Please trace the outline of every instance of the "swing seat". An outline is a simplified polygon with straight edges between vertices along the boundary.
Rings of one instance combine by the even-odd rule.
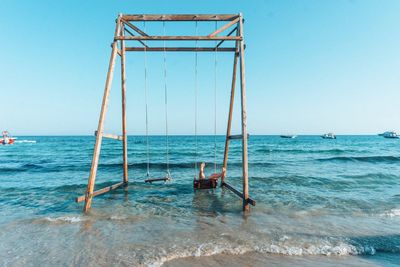
[[[149,183],[161,181],[167,182],[165,181],[169,181],[172,179],[169,177],[166,177],[162,178],[149,178],[144,181],[147,183]]]
[[[193,182],[194,189],[213,189],[217,187],[217,180],[215,179],[198,179],[200,180],[195,179]]]

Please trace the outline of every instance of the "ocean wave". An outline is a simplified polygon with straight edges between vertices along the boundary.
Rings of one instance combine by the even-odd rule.
[[[378,163],[391,163],[398,162],[400,161],[400,157],[394,156],[346,156],[336,157],[317,159],[320,161],[328,161],[349,162],[359,162]]]
[[[0,168],[0,172],[7,173],[15,173],[31,171],[43,171],[45,167],[39,164],[31,163],[27,163],[14,167],[2,167]]]
[[[163,255],[159,255],[155,258],[146,260],[143,264],[147,266],[161,266],[166,262],[182,258],[193,257],[203,257],[221,254],[236,255],[240,255],[251,252],[255,252],[265,254],[276,254],[288,256],[338,256],[361,255],[373,255],[376,253],[376,249],[371,246],[358,246],[342,242],[337,244],[331,244],[327,242],[320,244],[309,244],[302,246],[293,246],[281,244],[255,245],[256,246],[247,245],[217,244],[211,242],[207,243],[203,243],[196,246],[183,249],[177,249]]]
[[[331,154],[338,154],[342,153],[357,152],[354,150],[334,149],[285,149],[267,148],[260,148],[255,150],[257,151],[255,152],[266,153],[284,153],[301,154],[305,153],[320,154],[326,154],[324,153]]]
[[[35,143],[38,141],[34,140],[16,140],[15,143]]]
[[[400,217],[400,209],[392,209],[390,210],[385,212],[381,214],[379,214],[383,217],[389,217],[393,218],[394,217]]]
[[[9,167],[0,167],[0,172],[7,173],[18,173],[31,172],[56,173],[60,172],[73,171],[81,171],[90,170],[90,163],[88,162],[84,163],[78,162],[75,164],[64,165],[54,164],[46,164],[28,163],[17,166]],[[185,163],[169,163],[169,167],[172,169],[190,169],[194,168],[194,162],[187,162]],[[99,170],[116,170],[122,167],[122,162],[120,163],[103,163],[98,166]],[[140,163],[132,163],[128,164],[128,169],[143,170],[147,169],[147,162],[142,162]],[[161,170],[166,168],[166,163],[161,162],[159,163],[150,163],[149,166],[152,169]],[[270,167],[276,164],[265,162],[260,162],[258,163],[250,163],[249,166],[258,167]],[[241,163],[229,163],[229,167],[242,167]],[[206,162],[206,166],[212,166],[215,164],[212,162]],[[217,164],[217,169],[221,168],[221,164]]]

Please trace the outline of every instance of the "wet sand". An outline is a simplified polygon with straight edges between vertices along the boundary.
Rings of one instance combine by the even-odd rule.
[[[325,266],[329,267],[340,266],[382,266],[383,262],[374,262],[370,260],[371,258],[352,256],[344,256],[340,257],[336,256],[309,256],[305,257],[270,254],[264,254],[252,252],[239,255],[234,255],[222,254],[204,257],[189,257],[172,260],[167,262],[162,265],[164,267],[176,267],[180,266],[193,267],[227,266],[232,267],[238,267],[249,266],[254,267],[277,266]]]

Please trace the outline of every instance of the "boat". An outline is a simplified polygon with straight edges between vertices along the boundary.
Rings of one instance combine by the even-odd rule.
[[[297,135],[280,135],[281,138],[285,138],[292,139],[297,137]]]
[[[14,143],[16,139],[16,138],[10,136],[8,132],[9,131],[3,131],[2,134],[3,138],[0,139],[0,144],[5,145],[10,145]]]
[[[323,139],[336,139],[336,136],[332,133],[328,133],[321,136]]]
[[[383,136],[385,138],[397,139],[400,138],[400,135],[393,131],[388,131],[386,132],[385,132],[381,134],[379,134],[379,136]]]

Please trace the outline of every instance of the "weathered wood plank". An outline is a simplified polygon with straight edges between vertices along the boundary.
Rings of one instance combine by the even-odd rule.
[[[243,194],[239,191],[230,185],[224,182],[223,184],[222,182],[222,186],[228,189],[232,192],[238,196],[243,199]],[[245,200],[247,203],[252,205],[253,206],[257,205],[256,204],[256,201],[248,197]]]
[[[103,133],[102,136],[103,138],[107,138],[117,140],[123,141],[124,137],[123,139],[123,136],[112,134]],[[98,131],[95,131],[94,135],[96,136],[98,135]]]
[[[85,200],[85,203],[83,211],[86,212],[90,209],[92,200],[92,195],[94,188],[95,181],[96,177],[100,154],[104,125],[108,102],[111,85],[113,77],[116,58],[117,53],[118,49],[117,46],[117,42],[113,42],[112,47],[112,52],[110,58],[109,66],[106,81],[103,98],[99,119],[98,127],[97,132],[99,133],[96,137],[96,139],[92,161],[90,173],[88,180],[88,184],[86,194],[88,196]],[[119,25],[117,25],[117,29],[119,29]]]
[[[166,47],[165,50],[167,52],[234,52],[236,48],[221,48],[217,49],[213,47]],[[164,52],[164,48],[162,47],[149,47],[145,49],[144,47],[127,47],[126,46],[125,51],[134,52],[144,52],[142,51],[151,52]]]
[[[149,178],[145,180],[146,183],[150,183],[160,181],[168,181],[172,179],[168,177],[163,177],[165,178]]]
[[[235,31],[237,32],[238,27],[236,27],[230,31],[226,36],[231,36]],[[218,48],[226,41],[224,40],[220,41],[216,46],[216,48]]]
[[[92,194],[92,197],[94,197],[108,192],[112,190],[116,189],[121,186],[125,184],[125,182],[120,182],[111,186],[106,187],[102,189],[94,191]],[[86,195],[82,195],[84,196],[77,197],[74,201],[78,203],[84,201],[86,197]]]
[[[230,104],[229,108],[228,119],[226,135],[225,146],[224,153],[223,166],[227,172],[227,165],[229,153],[229,143],[230,139],[229,137],[231,132],[231,128],[233,112],[235,93],[237,74],[237,65],[239,54],[239,45],[236,41],[234,59],[233,63],[233,67],[232,80],[231,87]],[[224,182],[224,178],[223,177],[221,180],[221,186]]]
[[[243,39],[240,43],[239,47],[240,69],[241,91],[241,108],[242,130],[242,152],[243,174],[243,211],[248,212],[250,208],[247,201],[246,201],[249,197],[248,172],[248,157],[247,122],[247,118],[246,95],[246,85],[245,72],[244,43]],[[240,14],[239,31],[239,35],[242,36],[244,35],[243,26],[243,18]]]
[[[121,17],[126,21],[230,21],[235,19],[240,16],[237,14],[170,14],[166,15],[160,14],[126,14]]]
[[[127,21],[123,19],[121,19],[122,22],[127,25],[132,29],[138,33],[143,36],[150,36],[147,34],[143,31],[128,21]]]
[[[125,28],[124,30],[129,34],[132,36],[135,36],[135,34],[134,34],[127,29]],[[143,41],[139,40],[137,41],[140,42],[143,46],[148,47]]]
[[[124,41],[120,41],[121,53],[121,93],[122,115],[122,130],[123,152],[123,179],[124,183],[128,183],[128,158],[127,145],[128,147],[127,140],[127,130],[126,123],[127,125],[126,110],[126,81],[125,58],[125,43]],[[124,33],[124,29],[125,27],[122,23],[121,28],[121,34],[123,37]]]
[[[234,20],[233,20],[219,28],[209,35],[208,36],[210,37],[215,36],[227,29],[239,21],[239,18],[238,18]]]
[[[243,138],[241,134],[239,135],[231,135],[228,137],[230,140],[241,139]],[[247,138],[249,138],[249,134],[247,134]]]
[[[133,40],[144,40],[148,41],[155,40],[161,41],[159,40],[171,41],[169,40],[186,41],[196,40],[203,41],[219,41],[217,40],[233,41],[242,40],[242,36],[210,36],[212,37],[206,36],[117,36],[113,39],[116,40],[124,40],[128,41]]]

